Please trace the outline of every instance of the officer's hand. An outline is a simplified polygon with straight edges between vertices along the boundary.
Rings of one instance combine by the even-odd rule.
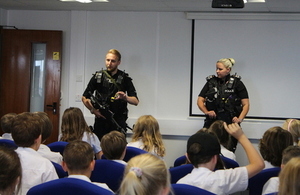
[[[239,119],[240,118],[234,117],[232,120],[233,123],[241,123],[243,121]]]
[[[115,99],[121,99],[126,100],[127,98],[126,92],[125,94],[123,91],[118,91],[115,96]]]
[[[102,118],[106,119],[106,117],[104,117],[101,113],[99,109],[94,110],[94,113],[97,118]]]
[[[213,119],[216,118],[216,113],[213,111],[209,111],[205,114],[209,116],[209,118]]]

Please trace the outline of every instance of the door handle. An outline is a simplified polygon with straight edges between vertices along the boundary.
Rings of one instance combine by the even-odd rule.
[[[51,107],[53,111],[53,114],[56,114],[57,108],[57,102],[53,102],[53,104],[51,105],[46,105],[47,107]]]

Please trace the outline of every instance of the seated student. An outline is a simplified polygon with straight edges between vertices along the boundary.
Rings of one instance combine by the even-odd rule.
[[[294,143],[295,145],[299,145],[300,147],[300,141],[299,143],[300,135],[300,120],[296,119],[286,119],[283,124],[282,128],[289,131],[292,134]]]
[[[160,158],[155,155],[149,153],[145,153],[134,157],[129,160],[127,165],[125,169],[123,180],[121,184],[120,191],[119,195],[168,195],[170,190],[170,178],[169,171],[164,161]]]
[[[132,140],[126,145],[129,146],[139,148],[163,158],[165,154],[165,148],[162,139],[161,133],[160,133],[158,121],[152,116],[150,115],[144,115],[140,117],[139,117],[133,128],[133,133]]]
[[[52,163],[47,159],[41,156],[37,151],[41,143],[41,139],[42,127],[40,121],[40,117],[35,114],[27,112],[19,114],[14,118],[12,125],[12,136],[15,142],[19,146],[16,150],[19,156],[21,162],[22,170],[22,176],[21,189],[18,194],[23,194],[25,195],[30,188],[36,185],[58,178],[56,171]]]
[[[82,112],[79,108],[75,107],[70,107],[64,111],[62,118],[61,130],[61,134],[59,136],[59,141],[72,142],[70,141],[80,140],[88,142],[92,147],[94,151],[94,153],[97,159],[100,159],[102,154],[100,144],[100,142],[98,138],[91,130],[87,124],[84,117]]]
[[[260,139],[258,147],[261,154],[264,160],[265,164],[265,169],[270,168],[276,167],[280,167],[282,160],[282,153],[284,149],[291,145],[293,145],[293,139],[291,133],[285,130],[278,126],[269,128],[265,133],[264,133],[262,138]]]
[[[13,139],[11,135],[11,127],[12,121],[16,115],[16,113],[10,113],[3,115],[1,118],[1,128],[4,133],[1,138],[11,140],[13,141]]]
[[[282,160],[281,169],[283,169],[285,165],[286,165],[289,160],[295,157],[300,157],[300,146],[288,146],[283,152],[282,156]],[[261,194],[266,194],[278,192],[279,181],[279,177],[271,177],[266,183],[263,188],[263,193]]]
[[[51,135],[53,126],[51,121],[48,116],[47,113],[43,112],[34,112],[40,117],[40,121],[42,126],[42,143],[44,143],[50,136]],[[62,160],[62,155],[58,152],[52,152],[48,146],[44,144],[41,144],[37,152],[42,156],[56,163],[61,164]]]
[[[187,184],[199,187],[206,190],[219,195],[228,194],[246,190],[248,183],[248,179],[260,172],[264,167],[264,163],[262,158],[243,132],[241,128],[237,123],[229,124],[224,123],[225,130],[237,139],[244,149],[248,157],[250,163],[247,166],[224,170],[218,170],[214,171],[221,150],[219,142],[215,135],[205,132],[199,132],[193,135],[188,139],[187,146],[187,157],[194,167],[191,173],[180,179],[177,183]]]
[[[3,147],[0,147],[0,194],[3,195],[12,195],[18,193],[20,187],[20,183],[22,175],[22,170],[20,162],[20,160],[17,153],[12,149]]]
[[[111,132],[104,135],[101,140],[101,146],[103,154],[106,158],[106,159],[115,161],[125,165],[128,164],[124,161],[122,160],[124,159],[126,152],[126,147],[127,143],[126,138],[124,134],[118,131],[111,131]]]
[[[279,179],[280,183],[279,184],[279,188],[278,195],[295,195],[299,194],[300,185],[299,180],[300,182],[300,157],[294,157],[288,162],[282,170],[279,175]]]
[[[222,155],[235,161],[236,161],[236,157],[234,153],[228,149],[231,142],[230,141],[230,136],[226,130],[225,129],[223,123],[224,125],[224,121],[220,120],[216,120],[216,121],[212,123],[208,130],[208,132],[212,132],[217,136],[220,143],[221,149],[221,153]]]
[[[91,182],[90,177],[95,165],[94,154],[92,147],[88,143],[84,141],[77,140],[69,143],[66,146],[63,153],[63,159],[62,166],[65,171],[69,174],[68,178],[75,178],[83,180],[89,182]],[[109,188],[106,184],[93,182],[94,184],[111,191]]]

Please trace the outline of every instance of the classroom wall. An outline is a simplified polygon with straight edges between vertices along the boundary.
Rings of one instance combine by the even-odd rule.
[[[129,106],[129,116],[128,123],[131,127],[138,117],[145,114],[152,114],[159,122],[167,153],[165,160],[168,166],[172,166],[174,159],[184,154],[188,137],[203,126],[203,117],[189,117],[191,37],[191,20],[186,19],[185,14],[180,12],[105,12],[83,11],[28,11],[8,10],[5,18],[7,25],[13,25],[20,29],[59,30],[63,30],[63,51],[62,82],[61,113],[70,106],[75,106],[83,109],[87,121],[91,126],[93,122],[93,117],[80,101],[76,101],[76,96],[81,95],[93,73],[97,70],[104,68],[104,58],[107,50],[113,48],[120,50],[122,54],[122,63],[119,68],[126,71],[133,79],[140,101],[138,106]],[[265,130],[270,127],[277,125],[281,125],[282,121],[246,119],[243,123],[243,128],[245,132],[251,139],[255,145]],[[242,149],[238,146],[237,159],[241,165],[248,163]]]

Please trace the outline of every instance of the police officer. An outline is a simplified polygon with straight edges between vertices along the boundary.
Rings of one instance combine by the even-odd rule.
[[[124,133],[126,132],[126,128],[127,126],[126,121],[128,117],[128,113],[127,104],[138,105],[139,102],[136,91],[131,78],[128,75],[128,74],[118,69],[121,62],[121,55],[119,51],[114,49],[110,49],[106,55],[105,62],[106,66],[106,70],[97,71],[90,80],[84,92],[82,97],[82,101],[86,107],[90,110],[91,113],[95,115],[94,132],[99,138],[99,140],[107,133],[113,130],[118,130]]]
[[[249,110],[249,99],[247,90],[245,86],[241,80],[240,76],[236,75],[230,75],[231,70],[235,63],[235,60],[232,58],[223,58],[216,62],[216,72],[217,76],[213,75],[206,77],[207,81],[200,93],[198,97],[197,104],[199,108],[206,116],[204,127],[208,128],[214,121],[219,120],[224,120],[227,124],[236,123],[241,123],[247,114]],[[235,142],[231,148],[232,151],[234,151],[236,146]],[[236,142],[236,140],[233,141]]]

